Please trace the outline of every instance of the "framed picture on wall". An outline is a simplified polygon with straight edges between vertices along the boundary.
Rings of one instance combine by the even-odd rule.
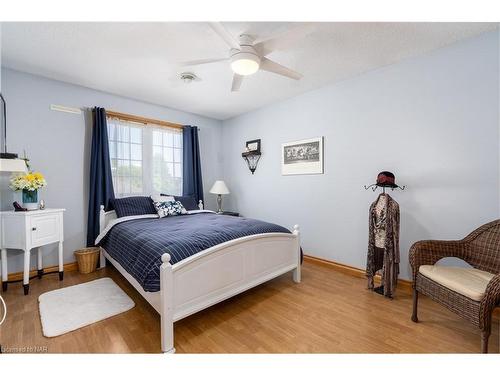
[[[317,138],[306,139],[282,144],[282,175],[315,174],[324,174],[323,151],[323,137],[319,137]]]
[[[260,139],[256,139],[256,140],[247,141],[246,144],[246,148],[251,152],[260,152],[261,148],[261,141]]]

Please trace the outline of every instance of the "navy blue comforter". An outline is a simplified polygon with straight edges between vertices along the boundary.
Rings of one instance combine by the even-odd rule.
[[[255,234],[276,232],[283,233],[291,233],[285,227],[253,219],[207,213],[197,213],[199,214],[172,216],[161,218],[137,219],[116,224],[99,243],[120,265],[138,281],[145,291],[151,292],[160,291],[160,283],[159,276],[162,253],[168,253],[172,256],[170,264],[174,264],[199,252],[221,243],[235,239]]]

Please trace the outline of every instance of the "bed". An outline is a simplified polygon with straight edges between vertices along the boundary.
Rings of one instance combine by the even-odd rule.
[[[105,212],[101,205],[100,218],[100,234],[97,242],[101,248],[101,266],[105,266],[106,258],[152,306],[161,316],[161,348],[164,353],[175,353],[173,323],[179,320],[285,273],[293,270],[293,281],[299,283],[301,278],[300,251],[300,237],[298,224],[290,231],[276,225],[255,220],[222,215],[202,210],[185,215],[174,216],[161,219],[150,217],[117,218],[115,211]]]

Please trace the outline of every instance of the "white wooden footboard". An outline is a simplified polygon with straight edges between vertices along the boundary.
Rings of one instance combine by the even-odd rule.
[[[160,274],[160,292],[154,293],[145,292],[135,279],[104,251],[100,251],[102,258],[107,257],[116,267],[161,315],[161,343],[163,352],[175,352],[174,343],[173,326],[174,322],[251,288],[285,273],[293,270],[293,280],[298,283],[301,277],[300,266],[300,238],[298,224],[291,233],[270,233],[253,235],[237,239],[220,244],[196,254],[173,265],[170,264],[170,255],[165,253],[162,257],[162,264]],[[107,213],[101,213],[101,232],[112,214]]]

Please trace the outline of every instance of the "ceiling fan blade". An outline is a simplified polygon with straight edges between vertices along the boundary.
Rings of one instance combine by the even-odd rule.
[[[286,49],[290,47],[315,30],[316,26],[311,23],[307,23],[296,26],[286,31],[270,37],[262,41],[255,44],[254,47],[259,53],[261,56],[265,56],[276,50],[282,50]]]
[[[266,71],[284,76],[291,79],[300,80],[303,76],[303,75],[277,63],[264,57],[261,60],[260,69]]]
[[[231,48],[237,49],[239,50],[241,48],[239,44],[233,37],[224,27],[221,23],[217,22],[211,22],[209,23],[211,27],[226,43]]]
[[[231,92],[239,91],[241,85],[244,77],[243,75],[234,74],[233,78]]]
[[[214,63],[224,61],[226,61],[230,59],[226,57],[224,58],[217,58],[207,59],[203,59],[188,61],[182,62],[178,64],[181,66],[190,66],[206,64]]]

